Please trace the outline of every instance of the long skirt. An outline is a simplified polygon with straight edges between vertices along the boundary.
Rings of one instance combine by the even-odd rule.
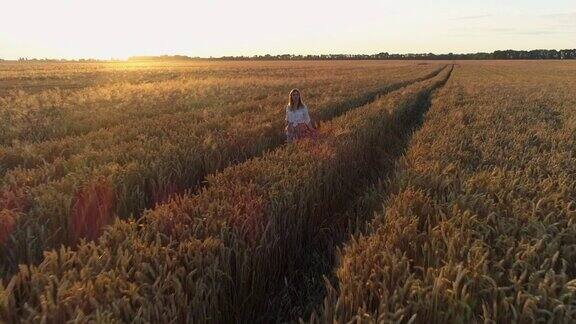
[[[309,138],[316,139],[317,137],[317,130],[305,123],[301,123],[292,129],[294,131],[286,130],[287,141],[290,142],[296,140],[305,138]]]

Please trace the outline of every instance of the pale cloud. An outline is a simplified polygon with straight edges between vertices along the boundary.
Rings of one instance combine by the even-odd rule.
[[[576,12],[568,12],[566,13],[561,13],[542,15],[541,18],[547,24],[554,28],[559,29],[565,32],[570,32],[576,31]]]
[[[463,16],[452,18],[454,20],[473,20],[485,18],[487,18],[493,16],[489,14],[486,14],[482,15],[475,15]]]
[[[565,13],[547,14],[540,16],[543,18],[554,20],[561,22],[576,24],[576,12],[569,12]]]

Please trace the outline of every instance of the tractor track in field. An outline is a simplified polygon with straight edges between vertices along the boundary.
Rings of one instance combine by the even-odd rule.
[[[407,149],[412,134],[421,127],[424,121],[424,116],[430,107],[433,94],[444,86],[449,79],[454,68],[453,66],[445,79],[425,95],[416,111],[409,116],[395,115],[397,122],[401,123],[400,129],[404,130],[399,142],[394,144],[386,143],[387,145],[397,148],[392,153],[392,157],[380,165],[372,177],[366,180],[351,194],[350,203],[342,212],[336,215],[336,220],[322,227],[320,231],[313,236],[313,240],[307,243],[309,253],[303,256],[299,263],[299,272],[292,273],[290,277],[285,277],[285,288],[271,304],[269,315],[264,321],[287,322],[297,323],[299,319],[306,319],[321,306],[325,293],[325,282],[322,278],[326,277],[334,284],[334,275],[333,271],[336,264],[336,251],[340,248],[349,240],[352,233],[363,229],[375,211],[382,206],[381,202],[378,206],[371,206],[362,211],[367,214],[362,224],[356,224],[357,228],[351,228],[348,211],[355,209],[363,194],[375,186],[385,186],[396,171],[395,164],[403,155]]]
[[[389,85],[377,90],[368,93],[362,96],[341,102],[333,108],[319,115],[319,121],[323,123],[331,120],[347,112],[372,103],[380,97],[413,84],[434,78],[449,66],[446,65],[422,77],[410,80]],[[212,172],[205,173],[202,177],[203,180],[196,186],[186,189],[189,194],[196,192],[206,185],[205,179],[210,175],[217,173],[227,167],[243,163],[253,158],[259,157],[267,152],[282,148],[285,144],[285,136],[283,132],[277,132],[269,138],[270,144],[264,149],[253,155],[243,156],[232,161],[223,168]]]
[[[418,82],[424,81],[435,77],[449,66],[445,65],[421,77],[388,85],[354,98],[340,102],[331,108],[322,110],[318,117],[319,121],[326,122],[347,112],[371,103],[381,96],[385,95]],[[236,158],[225,163],[221,168],[214,170],[203,170],[195,181],[188,187],[175,193],[175,195],[190,195],[196,193],[208,184],[206,180],[208,176],[218,173],[227,167],[242,163],[284,146],[285,142],[285,136],[283,132],[277,129],[273,132],[266,134],[267,138],[263,139],[261,144],[262,148],[254,151],[250,154],[235,154]],[[42,261],[43,250],[50,250],[55,247],[49,247],[40,251],[35,251],[36,255],[28,255],[29,260],[21,260],[18,256],[18,251],[12,251],[13,255],[6,255],[0,263],[0,278],[6,278],[13,274],[18,269],[18,264],[23,262],[34,265]],[[140,219],[145,210],[139,210],[133,214],[135,219]],[[147,204],[145,208],[154,208],[156,204]],[[9,247],[6,251],[11,251]],[[127,216],[122,214],[120,217]]]
[[[306,232],[304,239],[300,241],[297,252],[292,254],[298,260],[290,261],[289,267],[280,269],[278,280],[267,289],[260,291],[260,279],[256,279],[255,285],[244,289],[244,282],[241,275],[231,265],[229,278],[231,283],[222,283],[218,277],[212,277],[207,281],[226,288],[229,284],[229,289],[219,290],[223,298],[231,297],[230,301],[229,310],[233,310],[233,314],[229,315],[224,314],[222,318],[234,318],[238,321],[260,322],[287,321],[306,316],[306,310],[299,305],[303,302],[297,297],[304,296],[308,298],[305,304],[310,309],[314,309],[317,304],[314,299],[323,297],[312,289],[318,285],[306,286],[306,279],[319,277],[329,272],[332,267],[330,261],[336,245],[344,243],[347,235],[344,231],[338,231],[338,222],[331,219],[324,222],[334,227],[334,231],[330,233],[325,231],[325,226],[316,226],[308,232],[305,223],[297,227]],[[411,131],[417,127],[421,121],[421,117],[430,104],[430,94],[441,86],[450,78],[451,68],[444,67],[435,74],[436,78],[424,84],[406,90],[406,96],[404,91],[400,90],[396,93],[402,100],[373,111],[367,116],[380,121],[380,115],[375,112],[385,112],[381,119],[382,123],[373,121],[366,123],[360,123],[356,125],[386,125],[379,129],[387,132],[363,132],[367,136],[360,137],[377,145],[383,138],[394,137],[390,141],[376,146],[381,152],[370,153],[370,157],[364,159],[366,170],[360,178],[354,177],[351,172],[347,178],[351,181],[342,182],[343,186],[352,185],[358,185],[362,188],[367,187],[373,180],[373,175],[377,172],[381,175],[386,173],[380,170],[383,164],[378,160],[381,157],[391,161],[386,166],[391,164],[400,157],[407,144]],[[339,195],[342,199],[338,201],[329,200],[331,205],[325,205],[334,213],[344,212],[349,206],[349,200],[360,194],[360,190],[356,189]],[[284,252],[282,243],[277,251],[275,246],[270,246],[270,250],[264,251],[260,254],[256,253],[253,260],[250,255],[246,257],[247,264],[245,270],[255,270],[254,274],[262,274],[266,278],[267,271],[260,272],[259,263],[255,264],[254,268],[249,264],[252,260],[258,263],[258,255],[272,257],[278,253]],[[350,153],[343,155],[338,170],[344,170],[350,158],[356,157]],[[143,231],[142,238],[146,237],[145,226],[134,227],[134,235],[138,236],[138,231]],[[230,257],[239,261],[243,260],[243,249],[239,246],[238,257]],[[322,171],[333,166],[327,161],[317,170]],[[302,216],[312,216],[313,210],[303,210]],[[329,267],[321,268],[317,267],[318,260],[323,261]],[[371,146],[364,145],[361,152],[371,152]],[[334,238],[330,241],[325,239],[324,234],[333,234]],[[243,309],[245,305],[254,306],[260,304],[252,310]],[[232,172],[219,175],[224,177],[236,174]],[[279,142],[277,149],[281,151],[284,146]],[[207,200],[207,209],[214,200]],[[294,236],[287,236],[286,238],[301,236],[294,231]],[[161,209],[158,214],[153,216],[163,217]],[[333,184],[337,185],[341,183],[334,179]],[[374,95],[372,100],[378,100],[378,95]],[[226,271],[227,267],[224,262],[222,269]],[[200,212],[208,211],[201,207]],[[364,111],[358,111],[360,117]],[[319,235],[314,232],[326,232]],[[371,103],[369,101],[358,107]],[[215,304],[209,302],[208,307]],[[237,296],[235,291],[241,291]],[[332,243],[328,247],[325,243]],[[184,295],[193,293],[188,291]],[[166,278],[172,276],[168,273]],[[301,251],[300,244],[304,247]],[[282,283],[287,283],[285,288]],[[291,155],[285,155],[289,159]],[[253,158],[247,158],[248,162]],[[263,188],[269,188],[266,184]],[[208,194],[206,197],[213,198]],[[402,135],[398,136],[400,130]],[[309,182],[312,186],[316,184]],[[228,181],[222,184],[227,185]],[[329,216],[330,212],[324,215]],[[153,217],[149,220],[154,221]]]

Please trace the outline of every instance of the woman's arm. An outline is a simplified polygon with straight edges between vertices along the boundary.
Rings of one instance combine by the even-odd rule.
[[[289,109],[290,108],[286,107],[285,128],[285,130],[289,132],[293,132],[294,128],[292,124],[292,122],[290,116]]]
[[[307,124],[313,128],[317,128],[318,126],[317,119],[315,115],[315,114],[310,113],[310,112],[306,107],[306,114]]]

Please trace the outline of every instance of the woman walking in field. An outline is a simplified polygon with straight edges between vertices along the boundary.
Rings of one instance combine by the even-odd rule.
[[[291,89],[289,96],[289,101],[286,107],[286,129],[287,142],[291,142],[297,139],[306,138],[304,137],[316,138],[317,132],[309,113],[307,106],[303,103],[301,94],[298,89]]]

